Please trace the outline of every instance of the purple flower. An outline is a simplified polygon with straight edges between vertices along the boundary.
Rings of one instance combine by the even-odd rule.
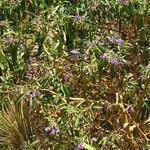
[[[47,136],[59,134],[60,132],[60,130],[55,128],[46,127],[44,130],[47,135]]]
[[[97,140],[94,136],[91,140],[91,141],[96,142]]]
[[[34,97],[37,97],[41,95],[40,91],[28,91],[26,95],[27,95],[28,99],[30,99]]]
[[[33,97],[32,91],[28,91],[27,94],[26,94],[29,99]]]
[[[116,44],[119,46],[120,46],[125,42],[121,39],[115,39]]]
[[[79,56],[80,55],[74,55],[71,57],[71,61],[75,61],[74,62],[78,60]]]
[[[69,80],[69,76],[65,74],[63,76],[64,81],[67,82]]]
[[[52,129],[50,133],[48,134],[51,135],[55,135],[60,133],[60,130],[58,129]]]
[[[120,2],[122,5],[126,5],[126,7],[129,3],[129,0],[120,0]]]
[[[32,64],[33,60],[34,59],[30,56],[28,60],[29,64]]]
[[[55,131],[55,134],[59,134],[60,132],[59,128],[58,130],[57,128]]]
[[[80,15],[76,15],[75,17],[74,15],[74,20],[76,21],[80,21],[81,20],[81,16]]]
[[[46,132],[48,132],[52,129],[50,127],[46,127],[44,130]]]
[[[100,55],[100,59],[105,60],[108,58],[107,54],[103,53],[105,54]]]
[[[26,76],[24,77],[28,77],[26,78],[31,79],[33,74],[32,70],[29,70],[26,72]]]
[[[79,59],[79,54],[78,49],[74,49],[70,51],[70,54],[72,54],[71,61],[77,61],[78,57]]]
[[[107,38],[109,43],[112,44],[114,43],[114,38],[113,37],[109,37]]]
[[[41,95],[41,92],[39,91],[34,91],[33,94],[34,97],[37,97]]]
[[[75,149],[76,150],[84,150],[84,148],[83,144],[79,144]]]
[[[120,60],[116,59],[114,59],[111,61],[112,65],[116,66],[120,64],[121,64]]]
[[[79,54],[78,49],[74,49],[70,51],[70,54],[74,55],[78,55]]]
[[[112,44],[118,44],[116,45],[120,46],[125,42],[121,39],[116,37],[109,37],[107,38],[109,43]]]

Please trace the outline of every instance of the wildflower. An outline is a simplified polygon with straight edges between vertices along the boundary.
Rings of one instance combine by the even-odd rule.
[[[79,144],[75,149],[76,150],[84,150],[84,148],[83,144]]]
[[[79,59],[79,55],[74,55],[71,57],[71,61],[75,61],[73,62],[77,61],[78,57]]]
[[[91,141],[96,142],[97,140],[94,136],[91,140]]]
[[[121,63],[118,59],[114,59],[110,62],[115,66],[116,66],[120,64]]]
[[[26,94],[29,99],[34,98],[32,97],[37,97],[41,95],[40,91],[36,90],[37,91],[28,91],[27,94]]]
[[[30,56],[28,60],[29,64],[32,64],[33,62],[33,58]]]
[[[119,46],[123,45],[124,41],[122,39],[115,37],[109,37],[107,38],[109,43],[112,44],[117,44]]]
[[[129,3],[129,0],[120,0],[120,2],[122,5],[126,5],[126,7]]]
[[[122,45],[124,41],[121,39],[115,39],[116,44],[119,46],[121,46]]]
[[[81,20],[81,16],[80,15],[76,15],[75,17],[74,15],[74,20],[76,21],[80,21]]]
[[[63,78],[66,83],[69,79],[69,78],[66,74],[62,76],[64,77]]]
[[[28,91],[27,94],[26,94],[29,99],[33,97],[32,91]]]
[[[26,76],[24,77],[28,77],[26,78],[31,79],[33,74],[32,70],[29,70],[26,72]]]
[[[51,135],[55,135],[60,133],[60,130],[58,129],[52,129],[50,133],[48,134]]]
[[[109,43],[112,44],[114,43],[114,38],[113,37],[109,37],[107,38]]]
[[[55,135],[60,133],[60,130],[56,128],[54,128],[46,127],[44,130],[47,135],[48,136]]]
[[[100,59],[105,60],[108,58],[107,54],[103,53],[105,54],[100,55]]]
[[[33,94],[34,97],[37,97],[41,95],[40,91],[36,90],[38,91],[34,91]]]
[[[78,49],[74,49],[69,52],[73,55],[78,55],[79,54]]]
[[[50,127],[46,127],[44,130],[46,132],[48,132],[52,129]]]
[[[79,54],[78,49],[74,49],[70,51],[70,54],[72,54],[71,61],[75,61],[79,58]]]

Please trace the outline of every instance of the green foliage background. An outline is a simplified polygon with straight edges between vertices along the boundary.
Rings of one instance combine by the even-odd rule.
[[[150,2],[147,0],[127,0],[127,6],[120,1],[116,0],[33,0],[1,0],[0,3],[0,149],[19,150],[24,149],[31,150],[35,149],[46,150],[71,150],[75,148],[80,144],[87,150],[101,150],[105,149],[125,150],[129,149],[134,150],[146,150],[150,149],[150,49]],[[48,135],[46,131],[46,127],[60,129],[60,134]],[[119,39],[122,43],[118,44]]]

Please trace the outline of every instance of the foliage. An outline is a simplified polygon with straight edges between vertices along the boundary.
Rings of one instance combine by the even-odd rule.
[[[53,1],[43,0],[4,0],[0,2],[0,90],[0,149],[8,149],[13,150],[20,149],[40,149],[69,150],[73,149],[80,150],[84,149],[91,150],[115,149],[119,150],[136,149],[146,150],[150,149],[150,64],[150,2],[145,0],[113,0],[109,1],[105,0],[57,0]]]

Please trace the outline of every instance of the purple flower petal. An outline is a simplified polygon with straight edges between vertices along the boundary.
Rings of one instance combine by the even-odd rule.
[[[31,98],[36,97],[41,95],[40,91],[28,91],[27,94],[26,94],[29,99]]]
[[[78,49],[74,49],[70,51],[70,54],[74,55],[78,55],[79,54]]]
[[[84,150],[84,148],[83,144],[79,144],[75,149],[76,150]]]
[[[114,59],[110,62],[115,66],[116,66],[120,64],[121,64],[120,60],[116,59]]]
[[[117,44],[119,46],[123,45],[124,41],[122,39],[115,37],[109,37],[107,38],[109,43],[112,44]]]
[[[93,137],[91,140],[91,141],[96,142],[97,140],[97,138]]]
[[[33,74],[32,70],[28,70],[26,73],[26,76],[24,76],[28,78],[31,79]]]
[[[76,21],[80,21],[81,20],[81,16],[80,15],[76,15],[75,17],[74,15],[74,20]]]
[[[30,98],[29,99],[33,97],[33,95],[32,91],[28,91],[26,95],[28,97],[26,98]]]
[[[55,131],[57,130],[53,129],[52,129],[50,133],[50,135],[55,135]]]
[[[112,44],[114,43],[114,38],[113,37],[109,37],[107,38],[109,43]]]
[[[63,75],[63,78],[66,83],[69,79],[69,76],[67,75]]]
[[[33,94],[35,97],[40,96],[41,95],[40,91],[34,91]]]
[[[71,61],[75,61],[74,62],[78,60],[79,56],[78,55],[74,55],[71,57]]]
[[[119,46],[123,45],[124,41],[121,39],[115,39],[116,44]]]
[[[100,59],[105,60],[108,58],[107,54],[103,53],[105,54],[100,55]]]
[[[30,56],[28,60],[29,64],[32,64],[33,60],[34,59]]]
[[[60,132],[60,130],[55,128],[46,127],[44,130],[47,135],[47,136],[59,134]]]
[[[60,130],[58,129],[52,129],[50,133],[50,135],[55,135],[60,133]]]
[[[57,129],[55,130],[55,134],[57,134],[61,132],[59,131],[61,130]]]
[[[48,132],[52,129],[50,127],[46,127],[44,130],[46,132]]]

